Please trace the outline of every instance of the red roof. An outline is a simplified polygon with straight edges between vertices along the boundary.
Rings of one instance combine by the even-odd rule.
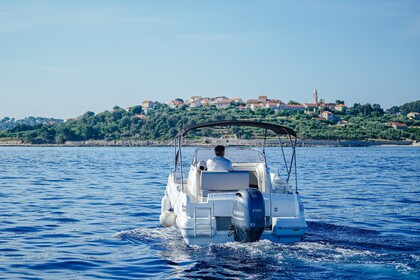
[[[233,100],[227,99],[229,100],[222,100],[217,102],[217,104],[229,104],[235,101]]]
[[[135,117],[141,119],[147,119],[147,116],[146,116],[142,114],[136,114]]]
[[[247,100],[247,103],[261,103],[261,100],[255,99],[251,99]]]
[[[389,124],[391,124],[392,126],[392,124],[398,127],[407,127],[407,125],[403,123],[395,122],[389,122]]]

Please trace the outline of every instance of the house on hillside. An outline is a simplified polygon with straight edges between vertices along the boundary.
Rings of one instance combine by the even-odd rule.
[[[214,98],[216,103],[221,101],[229,99],[225,96],[217,96]]]
[[[137,114],[133,117],[143,120],[147,120],[145,119],[149,118],[145,115],[141,114]]]
[[[285,104],[284,108],[286,108],[283,110],[292,111],[304,111],[305,109],[305,107],[303,105],[299,104]]]
[[[200,100],[201,106],[208,106],[210,102],[210,98],[206,97],[205,97]]]
[[[170,101],[168,104],[170,108],[179,108],[183,106],[184,104],[184,102],[180,99],[177,99]]]
[[[304,109],[305,114],[312,115],[316,113],[318,109],[318,104],[316,103],[304,103],[305,111]]]
[[[348,107],[344,104],[339,104],[335,106],[334,109],[336,111],[345,113],[346,112],[347,112]]]
[[[279,110],[279,105],[280,105],[278,101],[274,101],[272,100],[265,103],[265,108],[276,111]]]
[[[258,103],[262,103],[262,101],[258,99],[250,99],[246,101],[247,104]]]
[[[268,96],[263,95],[261,96],[259,96],[258,99],[260,102],[265,102],[270,100],[266,97]]]
[[[330,121],[334,121],[335,119],[335,118],[334,114],[328,111],[323,111],[322,113],[321,111],[320,118]]]
[[[150,100],[144,100],[141,104],[142,110],[147,114],[148,111],[152,110],[159,104],[158,102],[154,102]]]
[[[215,105],[219,102],[223,100],[225,100],[229,99],[225,96],[216,96],[218,97],[214,97],[210,98],[209,103],[209,105]]]
[[[257,110],[258,109],[263,109],[266,107],[261,103],[251,103],[249,106],[249,108],[253,111]]]
[[[234,101],[232,99],[228,99],[226,100],[222,100],[217,102],[216,104],[216,108],[220,109],[224,109],[230,107],[231,105]]]
[[[154,106],[154,102],[150,100],[145,100],[141,103],[141,107],[144,108],[153,108]]]
[[[408,126],[406,124],[398,122],[388,122],[388,124],[392,126],[395,129],[400,130],[404,130],[402,131],[408,130]]]
[[[235,103],[243,103],[243,100],[240,98],[233,98],[229,99],[231,100]]]
[[[202,97],[200,96],[193,96],[189,98],[187,102],[189,105],[190,106],[188,107],[197,108],[202,106],[201,101]]]
[[[337,122],[338,123],[335,125],[345,127],[348,125],[348,121],[344,120],[343,120],[340,118]]]
[[[318,108],[321,110],[325,108],[332,110],[333,110],[336,105],[337,104],[331,103],[326,103],[321,101],[321,102],[318,103]]]
[[[250,99],[246,101],[246,103],[251,110],[254,110],[258,108],[264,108],[277,111],[278,109],[279,111],[279,106],[282,102],[280,100],[274,99],[270,99],[266,96],[265,95],[261,95],[256,99]]]
[[[413,119],[418,120],[420,119],[420,113],[418,112],[411,112],[407,114],[407,116],[409,119]]]
[[[261,108],[265,108],[265,104],[260,100],[258,99],[250,99],[246,101],[247,106],[250,110],[255,111],[257,109]]]

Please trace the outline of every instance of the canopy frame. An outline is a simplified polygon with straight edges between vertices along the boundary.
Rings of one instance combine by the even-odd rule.
[[[190,131],[193,130],[207,127],[228,126],[240,126],[255,127],[264,129],[263,153],[265,162],[267,164],[265,149],[267,142],[267,130],[270,130],[276,134],[280,145],[287,174],[287,178],[286,183],[289,183],[293,170],[295,177],[295,192],[298,193],[297,169],[296,162],[296,156],[297,134],[290,128],[283,126],[269,123],[249,121],[234,120],[236,121],[216,121],[193,125],[186,128],[178,132],[174,139],[174,148],[175,156],[173,173],[175,179],[180,179],[183,192],[184,190],[184,179],[181,148],[184,136]],[[286,136],[292,149],[292,155],[289,163],[288,163],[285,155],[284,146],[285,145],[280,136]],[[176,173],[179,168],[180,174]]]

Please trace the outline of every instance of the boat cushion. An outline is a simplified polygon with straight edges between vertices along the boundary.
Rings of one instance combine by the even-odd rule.
[[[249,188],[249,171],[208,171],[206,172],[201,172],[201,185],[202,195],[204,196],[210,191],[236,191],[242,189]]]

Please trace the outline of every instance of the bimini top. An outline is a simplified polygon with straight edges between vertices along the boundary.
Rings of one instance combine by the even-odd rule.
[[[191,130],[200,128],[216,126],[245,126],[256,127],[265,129],[269,129],[278,135],[286,135],[288,134],[294,137],[297,137],[296,133],[291,129],[287,127],[282,126],[268,123],[257,122],[251,121],[243,121],[237,120],[239,121],[221,121],[209,122],[190,126],[180,131],[176,136],[177,137],[185,136],[184,135]]]

